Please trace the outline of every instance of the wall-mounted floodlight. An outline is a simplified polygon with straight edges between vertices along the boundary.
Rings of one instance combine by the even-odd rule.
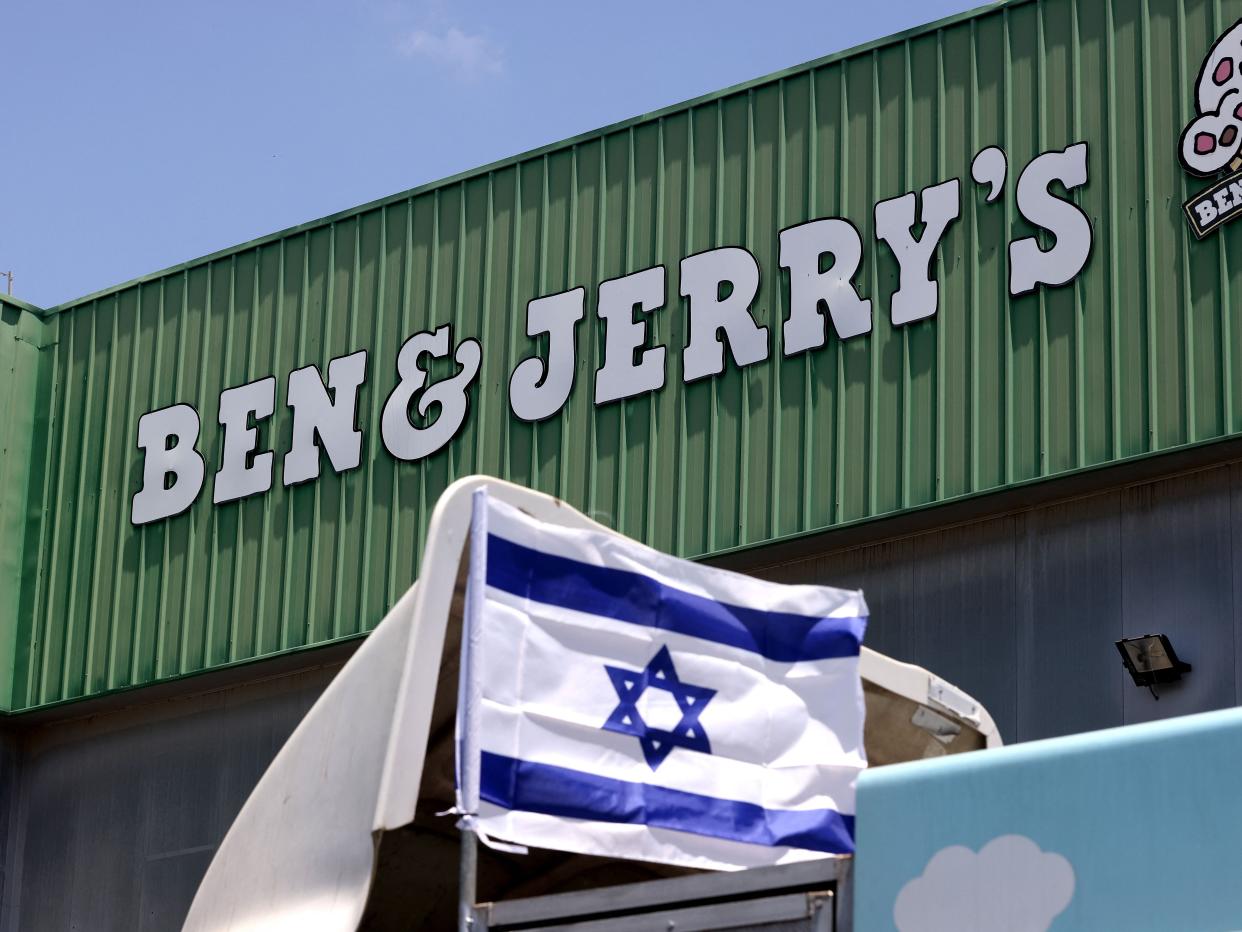
[[[1151,691],[1154,698],[1159,698],[1154,689],[1155,684],[1179,681],[1183,673],[1192,670],[1191,665],[1180,660],[1167,636],[1163,634],[1152,634],[1118,640],[1116,644],[1125,666],[1137,686],[1147,686]]]

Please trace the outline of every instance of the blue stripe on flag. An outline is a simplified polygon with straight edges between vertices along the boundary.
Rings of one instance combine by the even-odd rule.
[[[766,846],[786,846],[835,854],[848,854],[854,851],[854,817],[828,809],[802,810],[769,810],[754,804],[711,797],[649,784],[618,780],[561,767],[520,760],[484,751],[481,755],[480,798],[503,808],[592,821],[638,824]]]
[[[708,640],[758,653],[774,661],[789,662],[858,656],[867,619],[858,617],[813,617],[732,605],[670,587],[642,574],[589,564],[525,547],[492,534],[488,538],[487,585],[532,601]]]

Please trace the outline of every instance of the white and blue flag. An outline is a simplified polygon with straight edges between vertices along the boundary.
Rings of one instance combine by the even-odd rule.
[[[548,524],[477,492],[466,608],[466,677],[459,706],[459,807],[482,838],[604,856],[728,870],[853,852],[854,783],[865,762],[859,653],[868,611],[860,591],[775,584],[673,558],[613,533]]]

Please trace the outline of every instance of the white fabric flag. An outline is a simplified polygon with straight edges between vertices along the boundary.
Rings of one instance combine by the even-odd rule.
[[[734,869],[852,853],[855,778],[866,764],[863,742],[864,703],[858,664],[867,611],[862,593],[825,587],[779,585],[667,556],[616,534],[540,523],[511,506],[479,494],[473,532],[487,539],[472,541],[466,622],[476,689],[458,711],[462,748],[478,749],[458,765],[467,791],[458,802],[481,835],[539,847],[705,868]]]

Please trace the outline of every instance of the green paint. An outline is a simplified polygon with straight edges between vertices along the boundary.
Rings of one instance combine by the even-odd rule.
[[[37,308],[0,294],[0,396],[5,408],[0,420],[0,710],[11,708],[15,670],[19,655],[25,652],[19,637],[23,588],[35,571],[26,542],[37,534],[39,515],[38,500],[32,496],[36,472],[39,410],[46,403],[51,356],[47,349],[55,325],[44,323]]]

